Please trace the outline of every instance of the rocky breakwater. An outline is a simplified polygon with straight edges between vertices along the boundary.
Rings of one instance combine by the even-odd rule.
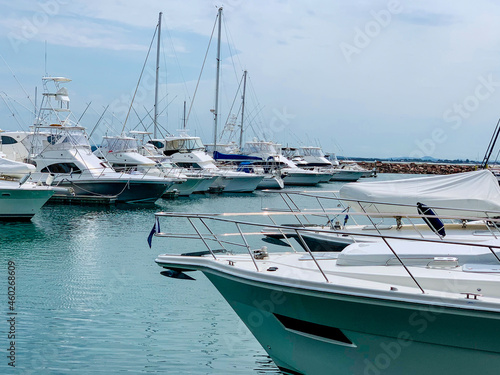
[[[382,162],[379,161],[375,162],[358,162],[358,165],[371,170],[376,167],[377,173],[393,173],[416,174],[449,174],[473,171],[478,169],[478,165],[468,164],[446,164],[432,163],[394,162]]]

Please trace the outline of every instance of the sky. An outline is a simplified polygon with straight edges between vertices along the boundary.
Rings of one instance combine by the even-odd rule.
[[[177,134],[183,123],[183,102],[187,103],[189,133],[200,136],[206,144],[213,142],[216,63],[216,31],[212,38],[218,7],[223,6],[218,134],[222,141],[238,141],[241,118],[242,74],[248,70],[244,125],[244,140],[264,139],[290,146],[321,146],[325,152],[362,157],[424,157],[482,160],[500,114],[500,3],[493,0],[422,0],[418,1],[336,0],[291,1],[283,0],[229,0],[218,2],[203,0],[85,0],[0,1],[0,83],[0,130],[26,129],[34,120],[35,88],[37,105],[43,90],[41,78],[46,75],[69,77],[72,81],[64,85],[68,89],[75,118],[90,131],[96,144],[104,134],[113,135],[132,130],[153,130],[151,117],[154,103],[156,46],[155,33],[159,12],[163,12],[162,18],[158,112],[159,134]],[[497,158],[498,146],[492,155]]]

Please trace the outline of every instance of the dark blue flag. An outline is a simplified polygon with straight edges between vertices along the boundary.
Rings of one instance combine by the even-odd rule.
[[[154,225],[149,235],[148,236],[147,241],[149,245],[150,249],[152,246],[152,240],[155,233],[160,233],[160,226],[158,217],[156,217],[156,220]]]

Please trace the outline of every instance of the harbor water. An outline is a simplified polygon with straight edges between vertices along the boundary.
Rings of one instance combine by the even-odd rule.
[[[198,196],[173,200],[161,200],[151,206],[126,205],[107,207],[94,207],[55,205],[46,206],[28,223],[0,223],[1,263],[2,313],[0,374],[27,374],[276,374],[280,373],[262,348],[217,291],[201,273],[192,274],[197,281],[170,279],[160,275],[161,270],[153,260],[174,242],[176,253],[203,250],[199,243],[165,238],[153,238],[152,249],[148,247],[147,237],[154,223],[154,213],[160,211],[209,213],[257,211],[264,207],[284,207],[279,195],[256,192],[252,194]],[[8,304],[8,270],[15,268],[15,303]],[[338,190],[343,183],[331,183],[307,189],[317,191]],[[8,356],[11,342],[15,343],[14,369]],[[7,320],[15,316],[15,338],[8,338],[12,328]],[[378,180],[401,178],[401,175],[380,175]]]

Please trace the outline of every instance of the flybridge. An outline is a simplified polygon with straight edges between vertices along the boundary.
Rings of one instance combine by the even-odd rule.
[[[71,79],[64,77],[43,77],[42,80],[44,89],[44,93],[42,95],[42,102],[38,111],[37,117],[34,124],[38,127],[43,125],[44,122],[52,125],[50,126],[60,126],[69,124],[69,116],[72,114],[69,106],[70,100],[68,91],[65,87],[61,87],[60,84],[63,83],[71,82]],[[52,82],[55,86],[56,92],[54,92],[48,88],[48,82]],[[59,113],[68,113],[64,119],[60,117]],[[56,103],[53,102],[54,99]]]

